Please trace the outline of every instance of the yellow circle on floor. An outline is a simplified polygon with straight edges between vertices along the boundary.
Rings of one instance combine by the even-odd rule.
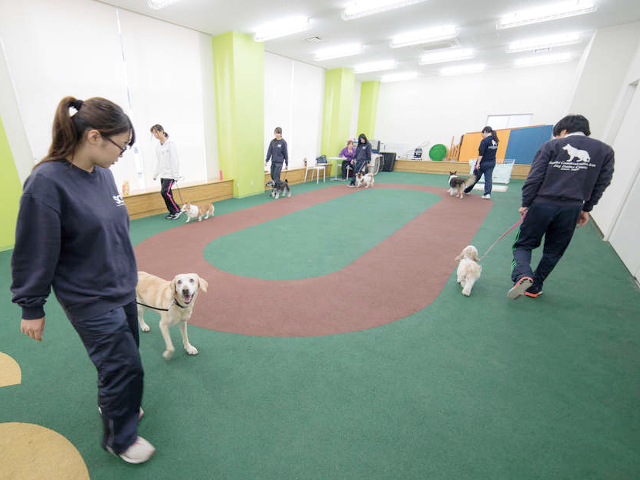
[[[81,455],[73,445],[66,438],[54,431],[38,425],[26,423],[9,422],[0,424],[0,458],[2,458],[2,478],[26,480],[38,480],[42,479],[53,480],[89,480],[88,470]]]
[[[17,362],[10,356],[0,352],[0,387],[3,387],[11,385],[16,385],[21,383],[21,370]]]

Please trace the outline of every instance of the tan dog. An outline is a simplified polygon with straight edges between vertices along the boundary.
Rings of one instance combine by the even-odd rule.
[[[208,283],[194,273],[176,275],[170,282],[156,276],[140,271],[138,275],[138,284],[136,288],[136,300],[138,304],[138,319],[140,327],[143,332],[147,332],[151,330],[142,317],[147,307],[159,312],[161,317],[159,326],[166,344],[166,349],[162,354],[165,359],[170,359],[175,351],[168,328],[178,323],[182,337],[184,347],[188,354],[193,355],[198,354],[198,350],[189,343],[187,332],[187,323],[191,316],[199,289],[207,293]]]
[[[192,204],[188,202],[182,206],[180,213],[186,213],[187,217],[187,221],[184,223],[188,223],[192,219],[198,218],[198,221],[201,221],[203,217],[206,219],[214,216],[214,206],[209,203]]]

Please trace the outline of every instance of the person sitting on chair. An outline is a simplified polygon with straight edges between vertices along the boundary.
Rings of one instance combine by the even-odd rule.
[[[347,167],[351,166],[352,171],[354,167],[354,159],[356,150],[353,146],[353,140],[349,139],[345,148],[343,148],[339,155],[340,158],[346,158],[342,162],[342,167],[341,171],[342,173],[342,180],[345,180],[347,177]]]

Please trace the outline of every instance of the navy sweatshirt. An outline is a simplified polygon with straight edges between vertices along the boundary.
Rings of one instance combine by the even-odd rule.
[[[496,158],[496,154],[498,147],[498,143],[494,140],[492,136],[488,136],[481,141],[479,148],[479,156],[483,156],[480,163],[483,165],[495,165]]]
[[[369,164],[371,160],[371,147],[370,143],[363,144],[358,142],[355,155],[355,159],[356,163],[361,162]]]
[[[102,314],[135,300],[135,289],[137,282],[137,268],[133,248],[129,236],[129,216],[125,205],[117,190],[111,171],[97,166],[89,173],[63,160],[46,162],[36,167],[25,183],[20,203],[15,245],[11,263],[13,279],[12,287],[13,302],[22,306],[22,319],[36,319],[45,316],[43,307],[52,286],[58,300],[71,320],[82,320]]]
[[[612,180],[614,165],[614,151],[610,146],[598,140],[579,134],[571,134],[563,138],[551,140],[542,145],[534,158],[530,172],[522,189],[522,207],[529,207],[533,202],[582,205],[582,211],[590,212]]]
[[[279,140],[273,139],[270,143],[267,154],[265,162],[267,163],[271,157],[272,163],[277,163],[282,164],[284,161],[288,167],[288,159],[287,144],[284,139]]]

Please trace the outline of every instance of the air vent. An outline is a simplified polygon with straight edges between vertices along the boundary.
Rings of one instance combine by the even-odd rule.
[[[313,37],[308,37],[304,40],[308,41],[306,42],[317,43],[322,41],[322,39],[316,36],[311,36]]]

